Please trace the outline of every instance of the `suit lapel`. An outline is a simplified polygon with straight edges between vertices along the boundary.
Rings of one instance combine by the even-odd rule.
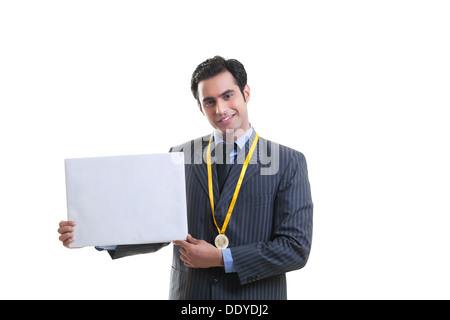
[[[243,163],[256,136],[256,132],[254,130],[248,141],[245,145],[245,149],[241,150],[238,155],[237,163],[233,165],[228,177],[226,181],[221,194],[219,192],[217,172],[216,166],[212,164],[212,176],[214,200],[216,210],[223,205],[229,205],[234,193],[243,165]],[[194,171],[205,193],[209,196],[208,177],[206,159],[206,152],[208,145],[210,136],[202,138],[202,148],[193,154],[193,165]],[[241,188],[245,186],[246,182],[255,174],[260,170],[259,156],[260,142],[259,140],[248,166],[242,183]],[[211,144],[211,149],[214,155],[214,143],[214,138]],[[203,155],[205,155],[205,159],[203,159]]]
[[[202,139],[202,146],[201,151],[194,152],[193,167],[199,181],[205,193],[209,196],[208,176],[206,159],[206,154],[210,136],[207,136],[207,140],[206,137]],[[212,179],[213,185],[214,203],[217,204],[219,197],[219,190],[217,172],[216,167],[213,163],[212,168]],[[215,143],[214,145],[214,138],[211,144],[211,150],[214,152]],[[204,160],[203,155],[205,155],[205,159]]]
[[[226,181],[216,207],[218,208],[224,205],[229,205],[230,202],[234,194],[238,180],[242,170],[243,164],[251,146],[256,136],[256,132],[254,130],[252,134],[249,139],[249,140],[245,145],[245,149],[241,150],[240,151],[237,158],[237,163],[233,165],[228,177]],[[258,142],[248,166],[242,183],[241,188],[245,186],[246,182],[255,174],[259,171],[260,165],[258,160],[260,141]],[[217,188],[218,193],[218,183],[216,182]],[[216,195],[216,190],[214,190],[214,195]],[[216,175],[216,181],[217,181],[217,173]]]

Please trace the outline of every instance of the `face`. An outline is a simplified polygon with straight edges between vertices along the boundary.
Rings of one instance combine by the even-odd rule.
[[[247,106],[250,96],[250,89],[247,84],[244,89],[244,97],[230,72],[225,71],[209,79],[199,82],[198,86],[199,106],[200,110],[206,117],[215,130],[225,139],[229,140],[230,136],[236,139],[243,135],[250,127],[248,117]]]

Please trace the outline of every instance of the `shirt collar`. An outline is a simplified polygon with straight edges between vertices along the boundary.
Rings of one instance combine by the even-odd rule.
[[[247,141],[248,141],[252,134],[254,129],[253,128],[250,123],[250,128],[246,131],[244,135],[243,135],[234,142],[238,145],[239,149],[243,149]],[[220,143],[225,143],[225,142],[214,129],[214,137],[215,143],[216,145]]]

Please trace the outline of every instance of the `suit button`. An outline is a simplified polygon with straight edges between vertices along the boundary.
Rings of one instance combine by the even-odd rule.
[[[219,283],[219,279],[218,278],[214,278],[212,281],[213,286],[214,285],[218,285]]]

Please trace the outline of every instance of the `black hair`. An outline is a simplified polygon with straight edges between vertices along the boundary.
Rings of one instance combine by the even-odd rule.
[[[244,97],[244,102],[245,100],[244,89],[247,84],[247,74],[244,67],[242,63],[235,59],[225,59],[219,55],[214,57],[206,60],[197,66],[195,70],[192,75],[191,82],[191,90],[193,95],[196,100],[200,103],[198,96],[198,85],[200,81],[206,80],[215,76],[225,71],[230,72],[233,76],[235,81]]]

